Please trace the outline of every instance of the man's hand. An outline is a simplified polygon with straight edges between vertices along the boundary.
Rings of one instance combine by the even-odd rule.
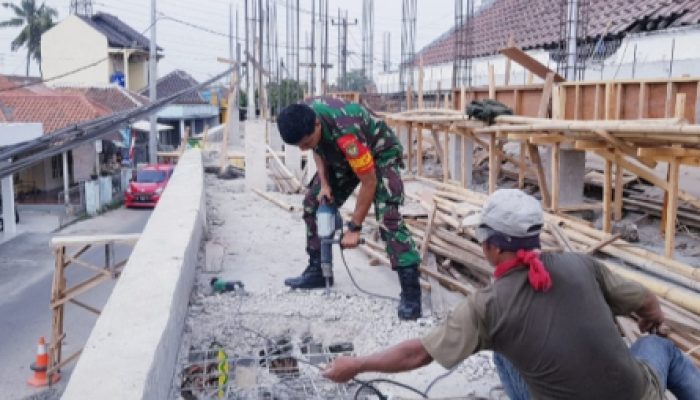
[[[322,373],[324,377],[338,383],[344,383],[355,377],[359,372],[359,361],[354,357],[341,356],[335,359]]]
[[[657,333],[659,328],[664,321],[664,316],[657,299],[655,295],[648,291],[647,297],[641,308],[635,311],[639,318],[637,322],[639,328],[642,333]]]
[[[321,185],[321,186],[317,199],[319,202],[323,201],[324,197],[330,202],[332,203],[333,201],[332,190],[330,186],[331,185]]]
[[[341,247],[345,249],[349,249],[356,248],[360,243],[360,232],[354,232],[346,229],[342,236],[341,243],[340,242]]]

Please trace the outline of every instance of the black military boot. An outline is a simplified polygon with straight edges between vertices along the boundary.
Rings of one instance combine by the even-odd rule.
[[[421,317],[421,289],[419,280],[420,274],[416,266],[400,268],[397,270],[401,287],[400,302],[398,308],[398,317],[402,320],[414,320]]]
[[[323,277],[320,260],[320,252],[317,254],[313,254],[309,256],[309,264],[300,276],[285,279],[284,284],[293,289],[308,289],[325,288],[325,278]],[[331,276],[330,281],[330,285],[333,285],[333,279]]]

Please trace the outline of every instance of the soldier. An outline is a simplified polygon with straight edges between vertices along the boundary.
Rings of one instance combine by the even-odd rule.
[[[285,143],[297,146],[304,150],[312,149],[317,171],[308,188],[303,204],[307,236],[307,251],[310,263],[300,276],[286,279],[285,285],[295,288],[309,289],[326,287],[320,264],[320,240],[317,234],[316,211],[322,198],[328,198],[338,206],[342,205],[359,184],[360,187],[354,211],[342,238],[341,245],[344,249],[358,247],[362,225],[372,203],[375,207],[375,216],[381,227],[380,231],[393,269],[397,271],[401,287],[398,315],[400,319],[417,319],[421,314],[421,292],[418,267],[420,257],[410,234],[399,211],[404,195],[400,171],[403,166],[402,147],[398,139],[386,124],[357,103],[348,103],[334,98],[321,97],[310,99],[304,104],[293,104],[282,110],[278,117],[278,125],[281,136]]]

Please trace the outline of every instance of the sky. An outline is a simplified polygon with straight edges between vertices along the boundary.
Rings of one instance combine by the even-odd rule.
[[[244,0],[157,0],[157,13],[204,28],[200,29],[167,19],[160,19],[157,23],[157,42],[164,50],[165,57],[159,64],[159,76],[163,75],[175,69],[185,70],[201,81],[224,70],[224,66],[216,61],[217,57],[228,57],[229,6],[233,5],[234,34],[237,12],[240,25],[237,33],[243,37],[244,9]],[[381,70],[383,53],[382,44],[384,32],[391,32],[391,58],[394,69],[400,59],[401,20],[401,0],[375,0],[374,65],[375,73]],[[416,51],[450,29],[454,22],[454,0],[417,0]],[[146,31],[150,23],[150,0],[101,0],[93,2],[94,10],[113,14],[139,31]],[[348,49],[351,53],[348,59],[348,70],[361,67],[362,19],[362,0],[330,0],[329,14],[337,16],[338,9],[347,10],[350,23],[357,18],[358,24],[348,28]],[[25,75],[26,48],[11,52],[10,43],[19,33],[19,29],[3,27],[0,31],[0,73]],[[296,0],[269,0],[277,5],[279,37],[280,46],[286,43],[285,14],[288,1],[296,4]],[[311,26],[309,11],[313,0],[298,0],[302,11],[300,15],[300,30],[301,44],[305,43],[304,39]],[[58,22],[68,16],[70,0],[46,0],[45,3],[58,11]],[[338,44],[337,28],[330,31],[329,63],[337,64]],[[12,17],[11,11],[0,6],[0,22]],[[29,75],[39,75],[38,65],[33,62]],[[337,72],[335,67],[330,73],[331,78],[335,78]],[[306,54],[302,51],[301,62],[305,61]],[[282,48],[279,53],[284,55]]]

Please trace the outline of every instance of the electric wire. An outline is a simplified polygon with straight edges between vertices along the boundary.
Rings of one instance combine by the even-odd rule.
[[[353,285],[361,292],[367,295],[387,300],[399,302],[397,301],[401,301],[397,298],[376,293],[370,292],[366,290],[359,286],[359,285],[355,280],[346,261],[344,254],[344,250],[341,246],[341,258]]]
[[[434,386],[436,384],[443,379],[447,378],[449,376],[457,370],[457,366],[456,366],[444,373],[438,376],[432,381],[431,381],[423,392],[427,395],[431,390]]]

